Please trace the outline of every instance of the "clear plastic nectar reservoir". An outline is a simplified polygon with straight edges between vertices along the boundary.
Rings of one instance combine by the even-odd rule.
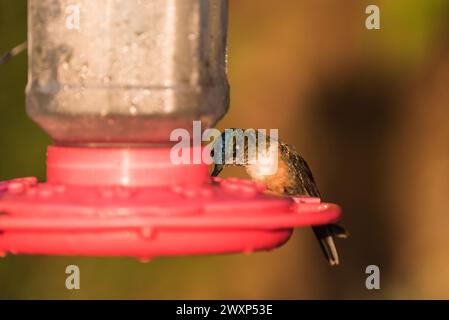
[[[204,128],[213,126],[228,109],[229,89],[226,73],[226,54],[227,0],[77,0],[29,0],[29,80],[27,90],[27,112],[58,144],[88,145],[93,144],[153,144],[168,143],[170,132],[175,128],[191,129],[192,120],[202,120]]]

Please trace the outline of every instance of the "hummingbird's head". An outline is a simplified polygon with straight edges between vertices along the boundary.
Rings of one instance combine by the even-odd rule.
[[[244,131],[243,129],[229,128],[222,133],[215,142],[211,153],[214,163],[214,169],[211,176],[218,176],[225,166],[246,166],[250,163],[251,159],[255,158],[255,153],[257,142],[257,132],[253,129],[248,129]]]
[[[262,130],[246,129],[246,130],[231,128],[224,131],[215,142],[211,154],[215,165],[211,176],[218,176],[225,166],[244,166],[249,175],[253,178],[258,180],[262,180],[269,176],[274,175],[278,169],[278,163],[279,153],[277,136],[268,135]]]

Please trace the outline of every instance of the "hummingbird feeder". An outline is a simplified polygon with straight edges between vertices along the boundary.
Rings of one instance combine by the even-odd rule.
[[[29,64],[29,79],[27,89],[27,112],[52,138],[55,143],[47,149],[47,182],[38,183],[36,178],[22,178],[0,183],[0,254],[30,254],[98,256],[131,256],[146,260],[158,256],[234,253],[274,249],[287,241],[296,227],[326,224],[338,221],[341,209],[336,205],[322,202],[314,198],[280,198],[264,194],[264,186],[247,180],[210,178],[208,164],[174,164],[170,159],[170,132],[178,128],[191,130],[193,120],[201,120],[205,128],[212,127],[226,113],[229,101],[229,89],[226,72],[227,0],[155,0],[149,1],[127,0],[106,1],[96,0],[78,0],[76,7],[70,0],[28,0],[29,30],[28,44]]]

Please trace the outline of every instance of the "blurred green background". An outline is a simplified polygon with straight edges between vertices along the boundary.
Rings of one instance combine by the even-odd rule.
[[[218,127],[279,128],[282,139],[296,145],[313,169],[324,199],[341,204],[344,209],[344,223],[351,233],[350,240],[339,242],[342,264],[336,269],[327,266],[309,229],[299,229],[284,247],[269,253],[197,257],[159,258],[145,264],[133,259],[58,257],[8,256],[0,260],[0,298],[145,299],[279,299],[305,299],[449,298],[449,74],[449,0],[400,0],[366,1],[316,0],[230,0],[229,45],[229,74],[232,91],[231,110]],[[24,96],[27,74],[26,54],[23,54],[0,68],[0,181],[22,176],[45,176],[45,146],[51,142],[41,130],[28,119],[25,113]],[[0,0],[0,53],[26,40],[26,0]],[[379,265],[381,272],[381,291],[368,291],[365,287],[365,267],[371,264]],[[81,291],[65,290],[65,266],[75,264],[81,268]],[[365,29],[365,7],[375,3],[381,8],[381,31]],[[243,170],[229,170],[228,175],[244,176]]]

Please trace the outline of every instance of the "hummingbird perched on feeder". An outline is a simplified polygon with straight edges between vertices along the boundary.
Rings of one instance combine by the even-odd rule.
[[[245,131],[244,136],[238,136],[243,134],[243,129],[226,129],[215,142],[211,154],[214,164],[212,176],[218,176],[226,166],[243,166],[252,180],[264,184],[270,193],[279,196],[297,197],[298,196],[321,197],[310,168],[307,163],[298,153],[294,147],[264,134],[260,130],[256,136],[254,129],[252,132]],[[339,257],[334,238],[347,238],[348,233],[342,226],[335,224],[324,225],[311,227],[328,262],[332,267],[339,264]],[[251,147],[256,145],[260,148],[255,152]],[[265,147],[260,149],[261,141]]]

